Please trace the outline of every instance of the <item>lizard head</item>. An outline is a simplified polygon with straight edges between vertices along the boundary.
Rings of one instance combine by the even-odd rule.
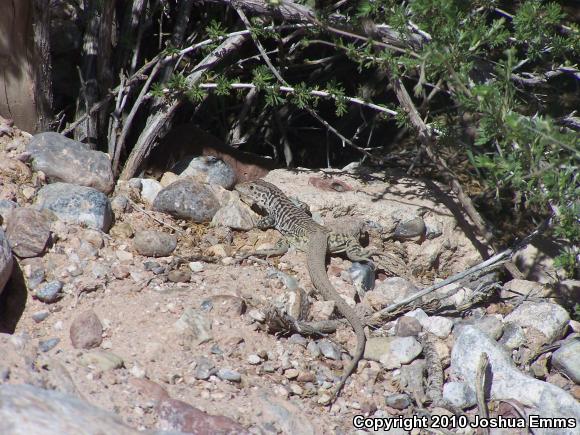
[[[249,205],[255,205],[262,208],[267,208],[268,205],[273,194],[281,192],[276,186],[263,180],[256,180],[237,184],[234,188],[238,191],[241,197],[242,201]]]

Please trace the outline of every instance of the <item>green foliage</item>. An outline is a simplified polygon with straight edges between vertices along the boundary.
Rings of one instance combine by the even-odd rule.
[[[496,0],[361,0],[357,2],[342,2],[332,11],[325,9],[316,11],[317,22],[311,22],[309,28],[282,30],[267,27],[288,23],[269,16],[252,17],[250,32],[254,38],[259,38],[279,72],[294,92],[281,92],[282,85],[249,41],[240,52],[241,59],[204,78],[205,82],[215,84],[214,95],[230,103],[244,91],[231,92],[233,82],[252,83],[260,96],[258,107],[250,109],[255,119],[268,120],[269,108],[291,105],[300,110],[316,108],[319,98],[311,93],[319,89],[328,92],[334,105],[333,112],[320,112],[331,122],[345,122],[344,132],[362,125],[348,98],[374,99],[373,104],[392,108],[398,112],[395,118],[364,108],[359,111],[364,126],[387,119],[393,126],[413,132],[413,127],[405,111],[399,107],[388,82],[396,78],[413,91],[414,101],[425,122],[437,133],[437,144],[464,165],[453,169],[463,181],[468,179],[483,188],[482,197],[495,201],[494,208],[509,213],[521,213],[525,222],[519,235],[549,215],[556,214],[555,236],[566,240],[573,246],[580,241],[580,174],[580,146],[577,132],[561,127],[557,118],[572,112],[560,104],[566,94],[560,87],[574,88],[562,73],[559,80],[545,79],[546,73],[557,71],[564,66],[575,68],[580,56],[580,34],[576,25],[568,23],[560,5],[551,1],[527,0],[500,3],[510,10],[503,11]],[[245,28],[239,20],[235,26],[225,18],[219,21],[213,19],[198,38],[216,41],[206,49],[211,50],[228,34]],[[165,85],[171,92],[184,94],[194,103],[203,103],[207,92],[196,86],[190,86],[182,72],[176,72]],[[571,274],[577,273],[580,253],[576,246],[564,249],[556,264]],[[404,43],[393,44],[378,30],[386,27]],[[342,15],[339,32],[328,29],[334,23],[329,12]],[[369,134],[367,147],[384,147],[379,134],[373,137]],[[154,85],[150,93],[156,96],[165,96],[163,87]],[[230,113],[219,121],[228,123],[236,114]],[[533,78],[539,85],[525,85],[525,78]],[[177,54],[177,48],[166,47],[166,54]],[[272,0],[267,3],[275,9],[281,2]],[[375,77],[382,77],[383,83],[372,82]],[[580,102],[576,95],[570,107]],[[304,0],[301,4],[318,4]]]

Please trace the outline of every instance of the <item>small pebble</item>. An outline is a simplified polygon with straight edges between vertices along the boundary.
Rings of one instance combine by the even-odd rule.
[[[227,369],[222,368],[217,371],[217,375],[220,379],[225,380],[232,382],[240,382],[241,380],[241,375],[237,372],[233,370]]]
[[[52,303],[56,301],[62,297],[61,291],[63,286],[63,283],[59,281],[51,281],[37,290],[34,295],[37,299],[43,302],[48,303]]]
[[[39,350],[43,352],[47,352],[53,348],[60,342],[60,338],[50,338],[52,339],[44,340],[39,342]]]
[[[300,372],[296,369],[292,368],[285,371],[284,376],[288,379],[294,379],[298,377],[299,373]]]
[[[196,261],[194,262],[190,262],[188,266],[192,272],[196,273],[200,272],[204,270],[204,263],[200,261]]]
[[[169,281],[176,283],[182,283],[189,282],[191,278],[191,274],[188,272],[183,271],[179,270],[172,270],[168,273],[168,277]]]
[[[41,311],[37,312],[32,315],[32,319],[37,323],[39,323],[46,319],[49,315],[50,314],[49,311]]]
[[[252,354],[253,355],[249,355],[247,360],[250,365],[257,365],[261,363],[262,361],[262,360],[258,355]]]
[[[320,340],[318,344],[320,350],[325,357],[329,359],[336,360],[341,360],[341,352],[334,344],[327,340]]]

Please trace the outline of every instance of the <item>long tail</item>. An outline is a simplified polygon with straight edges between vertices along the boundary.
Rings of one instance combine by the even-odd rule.
[[[307,251],[307,266],[313,285],[325,300],[330,300],[334,301],[338,310],[348,321],[356,333],[357,339],[357,344],[353,358],[345,370],[341,379],[334,391],[332,401],[336,398],[340,392],[349,376],[354,372],[358,364],[364,353],[366,338],[362,321],[357,314],[344,300],[331,284],[328,278],[326,270],[326,257],[328,242],[328,234],[321,231],[310,235]]]

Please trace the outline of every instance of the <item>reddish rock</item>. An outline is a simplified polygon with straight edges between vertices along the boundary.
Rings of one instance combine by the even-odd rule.
[[[157,407],[159,418],[159,425],[161,430],[171,430],[200,435],[204,435],[249,434],[250,432],[237,422],[225,416],[215,416],[204,412],[184,402],[173,399],[168,399],[162,401]]]
[[[70,330],[70,336],[73,346],[78,349],[89,349],[97,347],[101,344],[102,340],[103,327],[97,315],[91,310],[84,312],[77,316],[71,325]]]
[[[16,208],[10,212],[8,219],[6,232],[10,246],[15,254],[20,257],[34,257],[42,254],[46,247],[50,238],[50,229],[45,217],[41,212],[30,208]]]

